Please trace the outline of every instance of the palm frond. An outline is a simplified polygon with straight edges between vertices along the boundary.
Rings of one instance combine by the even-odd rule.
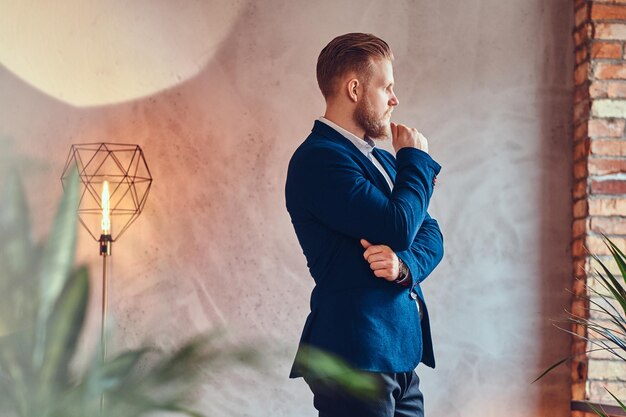
[[[607,392],[611,395],[622,409],[624,411],[626,411],[626,405],[620,400],[609,390],[605,388]]]
[[[585,302],[587,314],[582,317],[566,311],[568,315],[566,323],[582,326],[586,328],[585,334],[580,334],[571,330],[555,325],[560,330],[572,335],[576,338],[586,341],[588,346],[592,346],[596,348],[587,350],[584,355],[596,351],[605,351],[626,363],[626,255],[603,233],[604,242],[619,270],[621,277],[617,278],[597,255],[591,254],[592,259],[599,265],[600,269],[594,268],[595,277],[603,292],[584,283],[586,294],[575,294],[574,296]],[[571,358],[582,355],[582,354],[567,357],[556,362],[541,373],[533,382],[537,381]],[[600,417],[609,417],[604,410],[588,403],[589,407]],[[626,410],[625,404],[609,391],[609,393],[625,412]]]

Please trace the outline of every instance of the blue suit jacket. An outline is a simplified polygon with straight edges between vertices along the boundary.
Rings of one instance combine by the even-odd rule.
[[[346,138],[326,124],[316,121],[311,133],[295,152],[289,165],[286,183],[286,205],[309,268],[316,285],[311,294],[310,311],[299,345],[310,345],[338,355],[359,369],[377,372],[408,372],[416,368],[420,361],[431,367],[435,367],[428,313],[419,284],[431,273],[443,257],[443,238],[436,221],[426,212],[433,192],[434,180],[441,168],[426,152],[412,148],[401,148],[395,157],[386,151],[375,148],[373,152],[394,182],[393,193],[373,163]],[[392,248],[410,270],[413,283],[408,288],[376,277],[363,255],[364,249],[360,243],[361,237],[374,244],[384,244]],[[412,290],[420,297],[424,307],[423,321],[419,317]],[[294,365],[290,377],[302,376]]]

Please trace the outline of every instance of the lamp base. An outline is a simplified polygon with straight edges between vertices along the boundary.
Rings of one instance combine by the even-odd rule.
[[[99,242],[100,252],[99,250],[100,255],[105,256],[111,256],[111,250],[112,238],[110,234],[101,234],[100,237]]]

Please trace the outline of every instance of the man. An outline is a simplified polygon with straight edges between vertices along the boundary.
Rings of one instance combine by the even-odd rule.
[[[326,102],[326,114],[315,122],[311,133],[295,152],[289,164],[286,185],[286,205],[309,268],[316,285],[311,295],[311,309],[301,337],[299,353],[308,345],[339,356],[358,369],[376,374],[383,383],[384,394],[374,400],[360,400],[306,375],[295,363],[290,377],[304,376],[314,395],[314,404],[321,416],[360,417],[423,416],[423,399],[415,369],[419,362],[435,367],[428,313],[420,285],[443,258],[443,239],[437,223],[427,212],[436,177],[442,167],[429,156],[427,139],[415,129],[390,122],[391,113],[399,102],[393,90],[392,52],[386,42],[370,34],[350,33],[334,38],[320,53],[317,64],[318,83]],[[396,155],[377,148],[373,140],[391,138]]]

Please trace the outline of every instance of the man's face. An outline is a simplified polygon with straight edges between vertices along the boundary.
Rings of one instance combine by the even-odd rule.
[[[384,59],[375,59],[372,63],[373,70],[369,82],[363,85],[363,95],[362,99],[358,101],[354,114],[354,120],[365,132],[366,136],[372,139],[391,139],[390,117],[393,109],[399,102],[393,91],[394,82],[392,65],[390,60]]]

